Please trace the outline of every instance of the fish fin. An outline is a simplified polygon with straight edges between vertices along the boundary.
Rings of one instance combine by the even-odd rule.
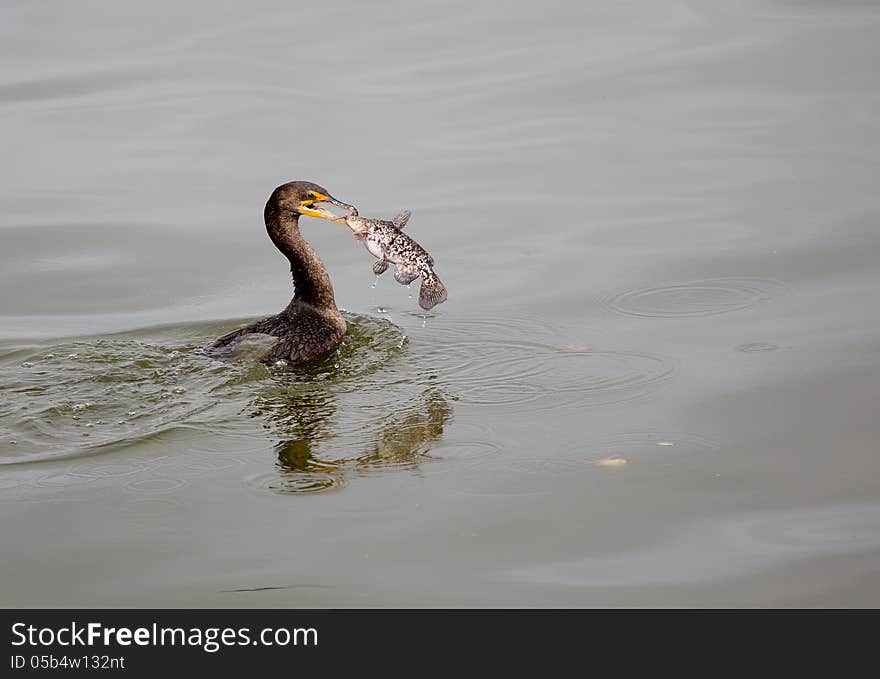
[[[392,223],[397,229],[402,230],[405,226],[411,216],[411,212],[407,210],[401,212],[393,218]]]
[[[396,269],[394,277],[397,282],[403,285],[408,285],[418,277],[420,272],[398,266]]]
[[[445,301],[448,296],[447,289],[437,276],[432,273],[423,278],[419,296],[419,304],[423,309],[428,310]]]
[[[389,265],[388,260],[380,259],[372,265],[372,269],[375,275],[378,276],[384,273],[387,269]]]

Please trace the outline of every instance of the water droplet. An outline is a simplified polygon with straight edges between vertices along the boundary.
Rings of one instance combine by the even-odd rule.
[[[675,446],[675,442],[663,441],[659,441],[655,443],[659,446],[666,446],[668,447]]]
[[[389,310],[387,308],[383,307],[379,306],[381,307],[377,307],[377,312],[380,313],[388,313]]]
[[[94,424],[90,422],[85,424],[85,427],[93,427],[94,425]]]
[[[26,361],[26,362],[21,363],[22,367],[27,368],[33,367],[34,364],[32,362]]]
[[[54,359],[55,357],[55,355],[51,353],[44,355],[45,360],[46,359]]]
[[[10,439],[9,444],[14,445],[18,444],[16,440],[11,440]]]
[[[378,276],[375,276],[374,279],[373,284],[372,282],[371,288],[375,289],[377,285],[379,279]]]
[[[177,394],[181,394],[186,392],[185,388],[181,386],[177,386],[172,389],[173,393]]]
[[[76,353],[72,353],[67,355],[67,358],[72,359],[78,358],[78,354]]]
[[[134,416],[138,414],[137,413],[136,411],[130,411],[126,412],[126,415],[130,416]]]

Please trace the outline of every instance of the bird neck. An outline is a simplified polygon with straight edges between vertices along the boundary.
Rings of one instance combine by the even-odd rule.
[[[303,237],[298,226],[298,215],[294,213],[285,213],[278,210],[273,206],[267,205],[265,212],[265,221],[268,234],[275,245],[289,259],[295,291],[292,304],[298,301],[307,303],[315,307],[336,310],[336,306],[331,281],[324,265],[317,253]]]

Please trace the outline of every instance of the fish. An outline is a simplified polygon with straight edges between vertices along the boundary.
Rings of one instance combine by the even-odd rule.
[[[402,230],[412,214],[408,211],[403,211],[390,220],[372,219],[359,216],[355,210],[348,214],[335,220],[345,223],[352,231],[356,239],[363,242],[369,252],[379,260],[373,265],[373,272],[378,276],[385,272],[390,264],[394,264],[395,270],[394,278],[402,285],[408,285],[421,276],[419,304],[423,309],[428,310],[447,300],[448,294],[447,289],[433,270],[434,260],[426,250]]]

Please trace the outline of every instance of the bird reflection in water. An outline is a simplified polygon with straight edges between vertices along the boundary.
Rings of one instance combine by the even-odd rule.
[[[404,401],[408,404],[369,418],[352,426],[335,421],[338,408],[337,395],[323,390],[297,391],[264,395],[253,404],[252,415],[266,417],[266,427],[276,437],[282,438],[275,444],[276,472],[259,484],[264,488],[281,493],[302,493],[323,491],[344,486],[351,476],[378,473],[402,469],[417,470],[422,462],[428,459],[432,443],[440,439],[453,411],[442,391],[436,387]],[[367,414],[377,409],[375,402],[358,406],[347,405],[346,410],[358,409]]]

